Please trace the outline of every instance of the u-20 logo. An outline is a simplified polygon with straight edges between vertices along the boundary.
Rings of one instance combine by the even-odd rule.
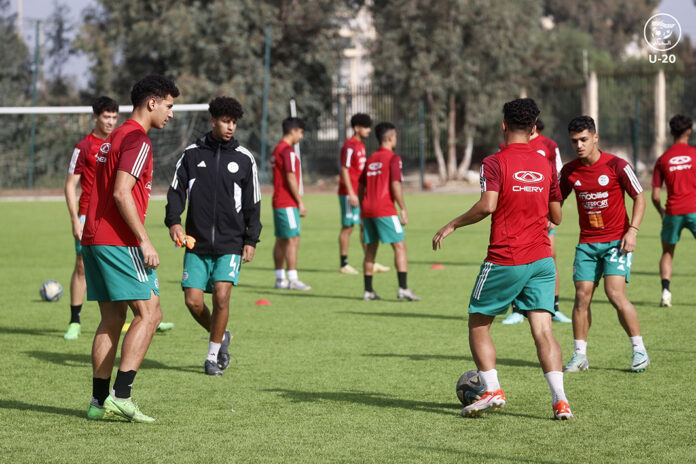
[[[543,174],[537,172],[531,171],[519,171],[513,174],[513,178],[518,181],[526,183],[535,183],[542,182],[545,178]]]

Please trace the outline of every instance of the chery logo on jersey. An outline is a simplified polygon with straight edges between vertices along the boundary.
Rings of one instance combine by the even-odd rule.
[[[107,154],[109,153],[111,145],[110,143],[103,143],[100,147],[100,152],[106,155]]]
[[[669,164],[674,165],[669,167],[670,172],[681,170],[691,169],[691,164],[685,164],[691,162],[691,156],[677,156],[670,159]]]
[[[376,176],[381,174],[382,163],[380,162],[373,162],[368,165],[368,169],[367,176]]]
[[[538,183],[543,181],[545,177],[541,174],[537,172],[531,171],[519,171],[513,174],[513,178],[518,181],[526,183]],[[524,186],[514,185],[512,188],[513,192],[525,192],[538,193],[543,192],[544,188],[539,186]]]

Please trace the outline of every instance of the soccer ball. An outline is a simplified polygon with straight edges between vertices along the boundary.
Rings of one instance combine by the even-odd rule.
[[[456,392],[457,396],[463,405],[467,406],[480,399],[481,395],[485,392],[485,387],[482,383],[476,370],[471,370],[462,375],[457,382],[456,387]]]
[[[63,289],[62,285],[58,282],[54,280],[47,280],[41,285],[40,290],[40,295],[45,301],[49,301],[53,302],[58,301],[61,297],[63,293]]]

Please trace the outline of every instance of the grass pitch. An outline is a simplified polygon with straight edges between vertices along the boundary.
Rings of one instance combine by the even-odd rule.
[[[408,195],[409,284],[424,301],[413,303],[396,301],[396,272],[375,275],[375,287],[385,301],[362,302],[362,277],[338,275],[338,201],[334,195],[308,195],[299,260],[300,278],[314,288],[308,293],[273,290],[273,230],[269,195],[263,199],[263,232],[254,263],[243,267],[239,286],[232,291],[230,327],[234,337],[230,348],[236,359],[220,379],[202,374],[208,337],[186,311],[180,286],[182,251],[173,248],[163,223],[164,201],[151,201],[147,227],[160,255],[159,276],[164,320],[177,324],[172,332],[156,335],[132,391],[144,412],[159,419],[153,426],[118,421],[93,423],[84,418],[91,394],[90,348],[98,317],[97,304],[87,301],[82,312],[82,337],[72,343],[61,339],[69,319],[68,283],[75,258],[66,210],[63,203],[0,203],[4,240],[0,249],[3,298],[0,320],[0,450],[1,462],[403,462],[454,461],[554,463],[581,462],[696,462],[694,447],[694,360],[696,246],[692,237],[684,235],[678,247],[672,284],[674,308],[659,309],[659,220],[651,206],[641,228],[628,293],[638,310],[644,338],[652,363],[645,374],[630,374],[631,346],[601,288],[595,296],[588,351],[590,371],[566,375],[566,390],[576,421],[553,422],[549,391],[540,369],[527,323],[507,327],[496,321],[492,333],[497,346],[499,374],[509,405],[480,419],[463,419],[454,386],[461,372],[475,368],[468,347],[466,320],[467,302],[487,246],[489,221],[456,231],[436,254],[429,244],[438,227],[473,204],[478,195]],[[579,229],[573,199],[564,208],[565,218],[557,234],[561,277],[561,310],[570,315],[572,300],[571,266]],[[58,304],[39,301],[38,288],[46,279],[58,279],[67,290]],[[571,324],[553,324],[567,362],[572,350]],[[356,232],[348,260],[358,268],[362,257]],[[381,246],[378,261],[391,265],[393,253],[389,247]],[[254,306],[259,298],[269,299],[272,306]],[[434,262],[444,264],[444,270],[430,270]]]

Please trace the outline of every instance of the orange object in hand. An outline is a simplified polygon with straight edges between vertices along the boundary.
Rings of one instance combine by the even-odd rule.
[[[178,238],[176,238],[176,246],[179,247],[183,247],[184,245],[189,249],[193,249],[195,245],[196,241],[197,240],[193,237],[189,235],[185,235],[183,242]]]

